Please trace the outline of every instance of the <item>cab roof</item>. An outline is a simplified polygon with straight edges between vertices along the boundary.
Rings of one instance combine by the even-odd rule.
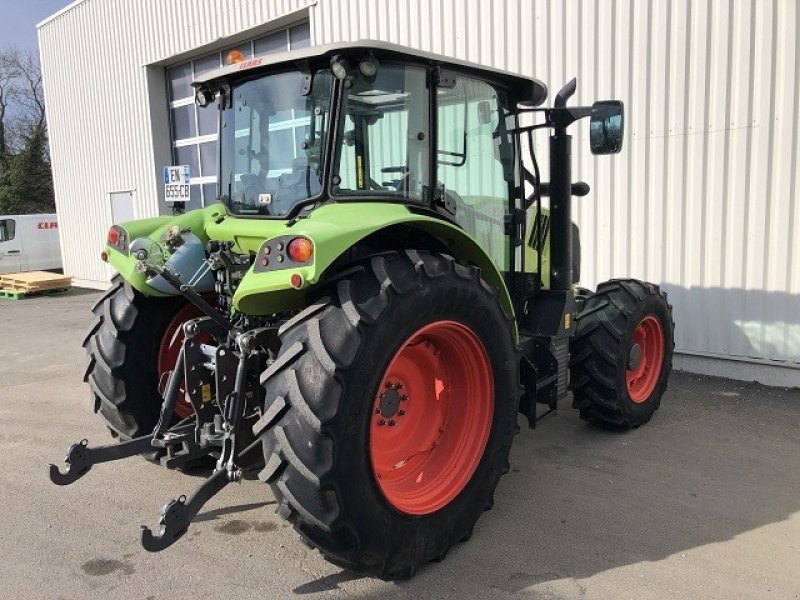
[[[335,54],[361,51],[370,52],[378,59],[411,59],[411,61],[435,66],[450,67],[468,72],[478,77],[495,79],[516,90],[520,100],[535,106],[541,104],[547,98],[547,87],[541,81],[503,70],[387,42],[363,39],[358,41],[312,46],[296,50],[259,56],[213,70],[198,76],[191,85],[201,87],[217,80],[227,79],[244,71],[253,72],[261,71],[280,64],[327,58],[332,58]]]

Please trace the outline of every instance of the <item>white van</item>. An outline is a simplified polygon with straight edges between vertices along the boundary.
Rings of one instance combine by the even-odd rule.
[[[62,261],[60,253],[57,218],[55,214],[38,214],[34,215],[0,215],[0,274],[39,270],[53,270],[62,268]]]

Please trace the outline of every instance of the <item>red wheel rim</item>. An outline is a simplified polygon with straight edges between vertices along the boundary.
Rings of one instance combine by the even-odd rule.
[[[186,304],[178,312],[169,323],[159,344],[157,359],[157,376],[160,384],[166,373],[174,369],[179,353],[184,341],[183,324],[192,319],[203,315],[202,311],[191,304]],[[184,385],[181,385],[178,397],[175,404],[174,413],[181,419],[185,418],[194,414],[194,410],[185,393]],[[201,339],[205,336],[198,336],[199,341],[205,343],[212,338]]]
[[[643,403],[648,399],[655,388],[661,374],[664,358],[664,334],[663,327],[659,319],[653,315],[647,315],[637,326],[631,340],[631,348],[628,359],[628,367],[626,371],[626,383],[629,396],[634,403]],[[639,356],[635,356],[637,346]]]
[[[492,367],[482,343],[468,327],[457,322],[444,320],[426,325],[410,336],[393,357],[382,379],[372,407],[369,449],[372,469],[381,492],[394,508],[404,513],[416,515],[430,514],[447,505],[464,489],[476,470],[488,441],[493,416],[494,388]]]

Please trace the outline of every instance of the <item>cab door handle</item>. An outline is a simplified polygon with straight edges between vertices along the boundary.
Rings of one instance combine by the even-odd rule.
[[[11,250],[7,251],[7,254],[19,254],[20,252],[20,250]]]

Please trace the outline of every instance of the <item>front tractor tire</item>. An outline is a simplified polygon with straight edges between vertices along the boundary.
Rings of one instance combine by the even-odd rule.
[[[426,562],[442,559],[451,546],[469,537],[479,516],[493,505],[493,494],[501,475],[507,470],[520,396],[518,356],[511,321],[500,305],[498,293],[482,281],[478,268],[459,265],[451,257],[410,251],[380,255],[344,274],[321,291],[319,299],[280,328],[281,351],[262,376],[266,394],[265,412],[253,431],[262,438],[266,466],[259,478],[270,484],[279,504],[278,513],[289,520],[308,544],[319,549],[327,559],[339,566],[386,579],[407,578]]]
[[[200,312],[179,297],[161,298],[146,297],[135,290],[118,275],[112,281],[112,285],[91,309],[96,319],[83,343],[88,356],[88,366],[84,378],[90,387],[94,411],[100,415],[115,437],[123,441],[151,433],[159,418],[162,399],[159,389],[159,381],[164,372],[173,368],[183,339],[180,325],[191,318],[198,316]],[[176,419],[192,414],[191,405],[179,398],[176,408]]]
[[[659,407],[662,396],[666,389],[671,368],[674,345],[674,325],[671,308],[665,295],[656,285],[631,279],[602,282],[595,293],[586,298],[582,309],[576,317],[576,330],[571,342],[571,386],[573,393],[573,407],[578,409],[582,419],[613,429],[631,429],[646,423]]]

